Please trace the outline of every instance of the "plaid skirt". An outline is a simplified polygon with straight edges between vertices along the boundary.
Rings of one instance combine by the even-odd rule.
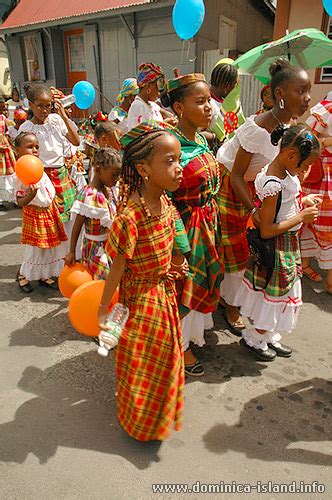
[[[82,262],[87,266],[90,272],[95,280],[106,280],[108,274],[110,269],[111,260],[106,253],[105,250],[106,241],[93,241],[87,238],[84,238],[83,241]]]
[[[22,233],[20,243],[38,247],[39,248],[52,248],[58,246],[62,242],[67,240],[67,238],[59,212],[54,201],[54,199],[49,207],[38,207],[34,205],[27,205],[22,208]]]
[[[246,229],[249,216],[249,212],[239,199],[232,187],[230,180],[230,171],[221,163],[220,167],[222,183],[217,202],[219,206],[222,232],[222,243],[224,250],[225,273],[233,273],[246,269],[249,256],[249,251],[246,234]],[[254,200],[256,196],[253,182],[249,182],[248,187]]]
[[[298,233],[295,231],[289,231],[276,237],[275,246],[275,262],[273,274],[268,285],[265,290],[265,295],[273,297],[278,297],[286,295],[294,285],[296,281],[302,277],[301,257]],[[262,288],[265,284],[266,270],[262,267],[257,267],[250,257],[248,264],[248,268],[243,278],[252,285],[254,281],[257,288]]]
[[[61,218],[62,222],[66,222],[70,220],[70,211],[73,204],[76,198],[77,192],[76,186],[74,182],[71,178],[65,166],[58,168],[46,168],[45,171],[49,177],[53,184],[56,192],[55,197],[55,202],[58,208]]]

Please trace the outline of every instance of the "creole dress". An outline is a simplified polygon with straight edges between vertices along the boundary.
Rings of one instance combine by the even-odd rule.
[[[116,188],[108,189],[108,198],[102,192],[90,186],[85,186],[80,192],[70,211],[74,214],[78,214],[85,217],[84,226],[84,236],[82,248],[82,261],[89,269],[96,280],[105,279],[109,271],[111,262],[105,251],[105,246],[109,234],[109,230],[112,225],[116,210],[116,202],[117,192]]]
[[[25,249],[23,261],[20,272],[28,281],[42,279],[47,279],[53,277],[58,276],[64,265],[64,258],[66,254],[66,246],[63,242],[67,241],[67,238],[61,218],[55,202],[55,189],[48,176],[44,172],[40,181],[33,186],[38,188],[37,194],[29,204],[22,207],[22,233],[20,243],[25,245]],[[16,191],[18,195],[24,196],[27,187],[17,180],[17,184]]]
[[[191,249],[187,257],[190,271],[183,283],[183,288],[179,302],[180,315],[185,316],[182,322],[182,331],[185,351],[189,346],[190,339],[201,347],[204,343],[204,330],[213,326],[211,313],[217,309],[220,296],[219,291],[223,268],[223,256],[221,244],[221,226],[218,208],[214,198],[220,186],[219,166],[209,149],[205,138],[197,133],[197,139],[200,143],[189,141],[176,131],[174,132],[181,144],[181,165],[183,169],[183,178],[177,191],[172,194],[172,199],[183,221]]]
[[[323,269],[332,269],[332,147],[328,147],[321,150],[320,158],[322,165],[323,175],[321,180],[313,184],[308,184],[304,183],[303,188],[304,195],[312,194],[316,194],[322,197],[322,203],[319,207],[319,214],[318,219],[314,222],[309,224],[305,224],[301,233],[301,252],[303,257],[316,257],[320,268]],[[307,124],[322,137],[332,137],[332,101],[322,101],[311,109],[311,116],[307,119]]]
[[[272,146],[269,132],[255,123],[255,115],[248,118],[245,123],[235,131],[235,135],[218,150],[217,158],[220,163],[222,182],[221,189],[217,199],[220,212],[222,231],[222,239],[224,252],[225,272],[220,291],[222,297],[228,305],[234,305],[234,297],[241,283],[244,272],[247,267],[249,255],[246,233],[246,228],[249,217],[249,212],[239,199],[231,184],[231,173],[236,156],[240,147],[253,155],[244,178],[254,201],[256,197],[254,186],[254,181],[257,174],[266,164],[272,161],[279,152],[279,146]]]
[[[181,428],[183,401],[184,371],[182,341],[174,284],[168,277],[172,255],[175,226],[173,219],[173,207],[165,197],[166,210],[159,216],[148,216],[142,207],[130,200],[121,213],[115,217],[106,249],[113,260],[118,254],[126,257],[126,266],[120,285],[120,302],[129,308],[130,314],[123,333],[115,350],[115,359],[117,378],[117,392],[118,418],[121,425],[129,435],[141,441],[166,439],[173,425],[177,431]]]
[[[15,157],[8,140],[5,135],[6,131],[6,118],[4,115],[0,115],[0,202],[4,201],[13,202],[16,200],[16,185],[15,166],[16,162]]]
[[[275,264],[273,273],[269,283],[265,290],[258,291],[254,290],[253,285],[254,279],[256,288],[263,288],[265,281],[265,271],[253,266],[251,258],[249,259],[248,268],[244,275],[243,280],[235,296],[234,305],[240,306],[241,314],[251,319],[255,328],[278,333],[273,340],[277,341],[281,338],[278,332],[290,332],[295,328],[302,300],[302,293],[301,280],[302,274],[299,238],[298,234],[301,224],[300,224],[275,238]],[[295,216],[301,209],[300,197],[301,189],[298,177],[288,174],[284,180],[266,174],[268,165],[256,177],[255,185],[258,197],[261,201],[268,196],[273,196],[280,192],[282,197],[281,206],[276,219],[277,223]]]

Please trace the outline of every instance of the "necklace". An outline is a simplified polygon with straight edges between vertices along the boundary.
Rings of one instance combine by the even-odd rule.
[[[280,126],[284,126],[284,124],[280,122],[280,121],[275,114],[272,108],[271,111],[270,109],[272,115],[278,123]]]
[[[178,134],[179,135],[188,142],[194,142],[201,143],[200,137],[198,133],[196,131],[195,133],[195,137],[194,141],[191,140],[187,138],[184,134],[178,127],[174,127],[176,131]],[[197,138],[199,141],[199,142],[196,140]]]
[[[220,172],[219,164],[216,160],[213,155],[211,155],[214,161],[216,169],[216,178],[215,189],[213,185],[214,184],[211,173],[208,160],[201,156],[197,156],[198,159],[201,164],[204,168],[206,173],[208,184],[209,190],[212,196],[214,196],[219,192],[221,183]]]
[[[145,199],[141,193],[140,189],[138,189],[139,197],[140,197],[140,201],[145,212],[148,218],[150,218],[153,216],[152,215],[158,218],[160,218],[163,213],[163,202],[162,198],[160,199],[161,205],[161,212],[160,214],[156,214],[154,210],[153,211],[151,207],[149,204]]]

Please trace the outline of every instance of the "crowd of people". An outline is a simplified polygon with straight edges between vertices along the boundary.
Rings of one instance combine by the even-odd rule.
[[[29,117],[20,104],[13,112],[14,123],[9,124],[5,103],[0,101],[1,172],[0,181],[0,201],[17,203],[22,209],[22,243],[26,249],[16,280],[23,293],[32,293],[32,280],[47,288],[57,288],[57,278],[64,264],[71,266],[78,260],[82,261],[96,280],[106,280],[99,310],[100,329],[105,329],[108,310],[115,290],[119,287],[119,299],[130,311],[129,318],[114,354],[118,381],[117,396],[119,422],[129,435],[141,441],[165,439],[172,427],[181,428],[184,376],[204,376],[204,367],[191,350],[190,343],[204,346],[204,331],[213,327],[213,313],[221,305],[225,320],[244,348],[258,360],[273,361],[277,357],[290,357],[293,350],[281,343],[281,334],[291,332],[295,328],[301,304],[301,274],[316,282],[324,279],[312,266],[311,259],[316,259],[320,268],[326,270],[325,292],[332,293],[332,178],[332,92],[310,109],[310,80],[305,70],[281,59],[270,65],[271,82],[261,90],[262,109],[246,120],[241,109],[238,72],[231,60],[221,60],[212,71],[210,86],[203,74],[176,75],[167,81],[160,66],[152,63],[140,64],[137,78],[126,78],[111,114],[96,113],[84,131],[71,120],[71,110],[61,104],[62,92],[36,84],[28,87]],[[15,159],[27,154],[40,157],[45,172],[37,184],[25,187],[15,176]],[[90,161],[89,175],[86,183],[83,161],[86,155]],[[229,95],[237,104],[235,109],[229,110]],[[79,131],[85,133],[85,155]],[[306,125],[300,118],[310,110]],[[268,253],[269,263],[263,262],[264,253]]]

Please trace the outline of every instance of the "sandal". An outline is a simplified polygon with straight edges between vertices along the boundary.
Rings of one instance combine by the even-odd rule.
[[[322,278],[320,274],[318,273],[313,269],[312,269],[310,265],[309,265],[302,268],[303,274],[306,277],[310,280],[314,282],[318,283],[322,281]]]
[[[198,361],[197,360],[194,364],[186,365],[185,364],[184,370],[186,375],[197,377],[203,376],[205,372],[204,369],[203,365]]]
[[[29,281],[18,271],[17,275],[16,276],[16,282],[18,283],[20,290],[24,292],[25,293],[30,293],[34,290],[33,289]]]
[[[41,280],[43,279],[38,280],[40,286],[44,286],[44,287],[57,290],[59,289],[58,286],[57,282],[53,279],[51,278],[49,278],[45,280]]]
[[[231,322],[227,317],[227,315],[225,309],[222,313],[223,318],[225,321],[230,331],[236,336],[240,337],[242,336],[241,331],[246,327],[242,319],[239,318],[237,321]]]

